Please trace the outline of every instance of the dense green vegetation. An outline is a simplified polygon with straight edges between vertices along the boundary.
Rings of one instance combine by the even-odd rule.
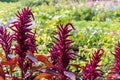
[[[32,0],[26,1],[28,0],[23,0],[17,1],[13,0],[10,2],[0,2],[0,24],[6,26],[4,27],[10,26],[9,23],[15,19],[15,15],[14,13],[18,10],[22,9],[24,7],[30,7],[32,10],[34,14],[36,20],[33,23],[33,30],[36,29],[37,36],[36,34],[37,45],[39,52],[43,54],[49,55],[48,51],[53,44],[52,42],[53,40],[53,38],[52,38],[55,33],[54,33],[57,29],[56,27],[60,24],[66,24],[67,22],[71,22],[74,26],[76,30],[73,31],[74,36],[70,37],[76,41],[73,44],[74,48],[73,50],[80,56],[77,56],[76,61],[70,62],[73,63],[75,62],[81,66],[84,66],[88,61],[94,50],[98,48],[103,48],[105,51],[104,55],[101,62],[104,66],[101,68],[107,73],[103,76],[107,76],[108,71],[110,66],[110,63],[113,62],[113,56],[110,52],[114,52],[114,48],[116,43],[119,41],[120,37],[120,28],[119,30],[120,24],[120,10],[119,6],[116,8],[110,8],[110,6],[106,6],[104,3],[102,4],[95,3],[97,4],[92,7],[88,6],[82,3],[81,4],[76,2],[75,1],[73,5],[72,2],[66,2],[63,0],[59,2],[60,1],[54,0],[53,1],[47,0]],[[72,66],[71,68],[72,70],[76,71]],[[112,3],[111,6],[113,7]]]

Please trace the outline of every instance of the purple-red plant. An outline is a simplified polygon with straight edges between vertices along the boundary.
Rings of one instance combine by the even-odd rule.
[[[8,60],[11,59],[7,56],[12,53],[11,48],[12,43],[13,35],[12,35],[9,33],[7,33],[7,30],[1,26],[0,27],[0,44],[1,44],[3,49],[5,53],[6,59]]]
[[[15,39],[17,40],[17,44],[16,44],[14,49],[16,54],[18,54],[18,64],[21,70],[22,78],[25,78],[25,76],[29,67],[33,65],[32,64],[30,60],[26,61],[25,60],[27,51],[31,51],[33,54],[36,50],[36,47],[35,40],[36,42],[35,37],[35,33],[31,32],[31,28],[29,27],[33,24],[31,23],[33,18],[34,21],[34,17],[32,12],[31,9],[27,8],[23,8],[25,9],[22,9],[22,11],[17,13],[16,16],[17,14],[17,20],[11,24],[13,24],[11,27],[11,29],[15,32],[14,35]],[[31,73],[30,76],[32,73],[31,71]]]
[[[49,69],[49,68],[53,68],[54,66],[48,59],[46,56],[38,54],[39,55],[34,55],[34,52],[37,52],[36,47],[35,33],[32,32],[30,26],[32,25],[31,23],[32,19],[34,19],[33,13],[32,13],[31,9],[27,8],[25,8],[20,12],[19,12],[16,14],[18,18],[17,19],[16,21],[11,24],[14,24],[10,27],[14,32],[14,34],[10,35],[12,34],[8,33],[6,29],[2,27],[0,27],[0,44],[1,44],[4,51],[6,55],[6,59],[4,55],[0,53],[0,58],[2,58],[2,61],[0,61],[0,80],[7,80],[5,79],[14,80],[38,80],[40,78],[45,78],[50,80],[55,76],[56,72],[55,73],[50,70]],[[21,78],[20,78],[12,73],[17,72],[17,70],[15,70],[15,67],[20,68],[21,76]],[[11,46],[13,38],[17,41],[16,42],[15,48],[11,49]],[[46,65],[42,68],[39,64],[38,66],[38,61],[40,61],[44,63]],[[39,73],[37,74],[39,75],[32,74],[35,72]],[[11,51],[15,51],[15,55],[13,52]],[[4,66],[6,67],[4,71]],[[35,65],[36,63],[37,65]]]
[[[114,53],[115,60],[114,65],[114,69],[116,69],[116,74],[119,74],[120,76],[120,44],[119,42],[115,48],[115,55]]]
[[[115,58],[115,61],[113,65],[113,68],[111,68],[111,71],[108,77],[107,76],[107,80],[115,79],[119,80],[120,78],[120,44],[119,41],[115,48],[115,54],[113,54]]]
[[[102,77],[103,73],[104,72],[97,68],[101,65],[98,65],[98,63],[99,63],[104,52],[103,49],[97,49],[99,50],[95,51],[92,57],[92,59],[91,59],[89,64],[85,64],[87,65],[83,68],[82,75],[83,73],[83,79],[86,80],[95,80],[99,77]],[[101,51],[102,51],[102,52],[101,53]]]
[[[10,54],[12,54],[11,45],[12,45],[13,35],[11,35],[11,34],[7,32],[6,28],[3,28],[3,26],[0,26],[0,43],[2,46],[3,51],[4,50],[6,60],[8,61],[12,58],[9,57]],[[1,72],[0,73],[0,75],[4,76],[3,79],[5,79],[5,73],[2,69],[3,66],[0,62],[0,71],[3,71]],[[10,72],[7,70],[6,71],[8,74],[9,76],[9,74],[12,75],[12,73],[9,73],[12,72],[12,69],[10,69]],[[0,54],[2,54],[1,52]],[[2,56],[1,55],[1,57],[2,57]]]
[[[55,45],[53,45],[53,46],[50,50],[50,54],[51,60],[53,64],[54,66],[55,64],[55,70],[57,70],[59,75],[59,80],[72,80],[70,79],[66,76],[65,71],[68,71],[68,67],[70,60],[73,60],[73,57],[74,53],[70,51],[72,51],[72,48],[71,43],[73,43],[73,41],[67,37],[71,36],[70,32],[74,29],[73,25],[70,23],[69,23],[64,26],[62,25],[58,26],[58,28],[59,32],[57,32],[58,36],[54,37],[56,41],[55,40]],[[70,29],[69,26],[73,27]]]

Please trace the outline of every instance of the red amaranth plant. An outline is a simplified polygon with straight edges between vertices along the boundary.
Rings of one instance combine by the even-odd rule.
[[[70,60],[73,60],[73,54],[75,54],[71,52],[72,47],[71,44],[72,43],[74,42],[70,39],[67,38],[72,35],[70,34],[69,34],[74,28],[72,24],[70,23],[69,23],[64,26],[62,25],[58,26],[59,31],[58,34],[57,32],[58,36],[54,37],[56,41],[55,40],[55,44],[50,50],[51,62],[52,60],[53,65],[55,65],[55,70],[57,70],[59,75],[59,80],[70,80],[72,79],[68,79],[70,78],[66,76],[65,71],[68,71],[68,67]],[[69,29],[69,26],[73,27],[71,28],[73,29]]]
[[[0,26],[0,44],[1,44],[5,54],[5,58],[7,62],[8,61],[12,59],[8,56],[10,56],[11,53],[12,55],[11,44],[12,46],[13,35],[7,32],[6,28],[3,28],[3,26]],[[12,76],[12,68],[10,68],[10,71],[6,70],[6,73],[7,74]],[[1,61],[0,65],[1,70],[0,71],[2,71],[0,74],[4,75],[5,76],[5,74],[2,73],[5,73],[2,69],[3,65],[1,63],[2,63]],[[1,57],[3,57],[2,54],[1,52]],[[5,79],[5,77],[3,78]],[[7,68],[8,68],[8,67],[7,66]]]
[[[115,48],[115,53],[113,54],[115,58],[115,61],[113,65],[113,69],[112,67],[109,75],[106,80],[116,79],[119,80],[120,78],[120,43],[119,41]]]
[[[11,34],[7,32],[7,30],[2,27],[0,27],[0,44],[1,44],[4,51],[6,55],[6,57],[5,58],[4,54],[0,53],[0,80],[7,80],[5,79],[14,80],[38,80],[40,78],[45,78],[50,80],[55,76],[56,72],[57,71],[53,72],[48,68],[53,68],[54,66],[50,61],[49,63],[48,57],[47,57],[43,55],[39,55],[41,54],[34,55],[34,52],[37,52],[36,47],[35,41],[36,43],[35,37],[35,33],[32,32],[30,26],[32,25],[31,23],[32,17],[34,20],[34,17],[31,10],[28,8],[24,8],[21,12],[18,12],[17,16],[18,18],[15,22],[11,23],[14,24],[10,27],[14,32],[15,33],[11,35]],[[12,40],[16,40],[17,42],[14,49],[12,49],[11,48]],[[19,73],[19,71],[14,69],[19,67],[21,75],[20,73],[21,78],[17,76],[19,75],[13,74],[15,72]],[[42,69],[42,67],[43,66],[39,65],[38,66],[38,61],[40,61],[44,63],[45,65]],[[37,75],[33,74],[34,72],[38,73]],[[15,51],[15,54],[12,53],[13,50]],[[3,67],[5,66],[6,68]],[[37,65],[35,65],[36,63]]]
[[[11,46],[13,37],[14,36],[9,33],[7,33],[7,30],[1,26],[0,27],[0,44],[1,44],[6,56],[7,61],[8,60],[11,59],[7,56],[12,53],[11,50]]]
[[[97,49],[99,50],[95,51],[92,57],[92,59],[91,59],[89,64],[85,64],[87,65],[83,68],[83,72],[82,70],[84,80],[95,80],[99,77],[102,77],[103,73],[99,68],[98,70],[99,65],[97,64],[99,63],[104,52],[103,49]],[[101,51],[102,51],[102,52],[101,53]]]
[[[14,36],[17,41],[17,44],[16,44],[14,49],[16,53],[17,55],[18,53],[18,64],[21,70],[22,78],[26,78],[25,77],[27,70],[32,64],[30,60],[26,61],[25,60],[27,51],[31,51],[33,53],[38,50],[36,50],[35,37],[35,33],[31,32],[31,28],[29,27],[32,25],[31,21],[32,23],[32,19],[34,19],[33,13],[32,13],[31,9],[27,8],[23,8],[25,9],[22,9],[22,11],[17,13],[16,16],[17,14],[17,20],[11,24],[13,24],[13,26],[11,26],[11,29],[15,32]]]

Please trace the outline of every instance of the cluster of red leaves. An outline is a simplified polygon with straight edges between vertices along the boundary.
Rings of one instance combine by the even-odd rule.
[[[1,44],[3,49],[5,53],[6,59],[9,60],[9,59],[8,55],[11,54],[11,46],[13,37],[14,36],[9,33],[7,33],[7,30],[1,26],[0,27],[0,44]]]
[[[16,54],[18,54],[18,65],[21,70],[21,72],[22,78],[29,79],[30,79],[30,76],[34,73],[30,72],[29,71],[29,76],[27,77],[24,76],[27,74],[28,70],[32,68],[32,61],[29,59],[26,60],[27,55],[27,51],[31,51],[33,54],[30,55],[34,56],[34,52],[38,50],[36,50],[35,37],[35,33],[32,32],[30,26],[32,25],[31,23],[33,18],[34,21],[34,17],[32,12],[31,9],[27,8],[24,8],[21,12],[17,11],[19,12],[15,15],[17,15],[17,20],[12,23],[13,24],[10,28],[14,31],[14,38],[17,42],[17,44],[16,44],[14,49],[12,50],[15,51]]]
[[[91,59],[89,64],[85,64],[87,65],[83,68],[83,73],[82,71],[84,80],[95,80],[99,77],[103,77],[102,74],[103,76],[103,71],[97,68],[101,65],[98,65],[98,63],[99,63],[104,52],[103,49],[97,49],[99,50],[95,51],[92,57],[92,59]],[[101,51],[102,51],[102,52],[101,53]]]
[[[57,34],[59,35],[54,37],[56,41],[55,40],[55,45],[51,48],[50,53],[51,55],[50,56],[52,60],[52,62],[55,66],[55,67],[54,69],[58,71],[59,76],[59,80],[74,80],[69,77],[71,76],[67,76],[65,73],[67,72],[68,74],[68,67],[70,62],[70,60],[74,60],[73,55],[76,53],[72,52],[71,53],[72,48],[71,43],[73,43],[73,41],[67,37],[71,36],[70,32],[74,29],[73,25],[70,23],[69,23],[64,26],[62,25],[58,26],[59,33],[58,31]],[[69,72],[70,73],[74,75],[75,77],[75,74],[71,72]],[[73,28],[70,29],[69,26]]]

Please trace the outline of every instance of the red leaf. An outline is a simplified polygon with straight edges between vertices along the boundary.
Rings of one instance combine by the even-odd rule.
[[[32,55],[28,53],[26,53],[26,56],[37,65],[38,65],[38,60],[36,59],[37,58]]]
[[[80,65],[74,64],[69,64],[72,66],[76,68],[83,68],[79,66]]]
[[[0,80],[4,80],[4,78],[0,76]]]
[[[37,60],[42,62],[45,63],[46,66],[50,68],[54,67],[54,65],[53,64],[49,62],[47,57],[43,55],[36,55]]]
[[[40,74],[33,79],[36,80],[37,80],[41,78],[52,79],[54,75],[46,73],[42,73]]]
[[[18,58],[16,57],[9,60],[6,60],[1,62],[2,65],[10,65],[8,66],[16,65],[18,60]]]
[[[13,71],[13,70],[16,66],[17,65],[18,57],[16,57],[9,60],[6,60],[1,62],[2,65],[10,66],[11,70]]]
[[[36,55],[36,57],[38,60],[43,62],[48,60],[48,58],[46,56],[42,55]]]
[[[71,79],[69,80],[76,80],[76,76],[75,73],[66,71],[64,71],[64,75],[65,75]]]
[[[31,70],[33,71],[37,71],[40,70],[42,66],[33,66]]]
[[[0,69],[0,80],[4,80],[5,78],[5,74],[1,66]]]
[[[116,77],[115,76],[114,74],[109,74],[109,75],[106,80],[110,80]]]

